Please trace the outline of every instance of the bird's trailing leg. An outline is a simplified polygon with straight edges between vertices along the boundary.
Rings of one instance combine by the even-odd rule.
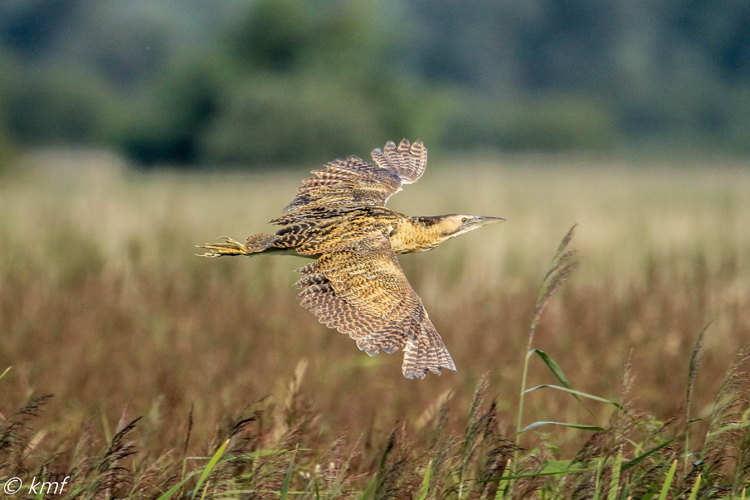
[[[220,237],[226,242],[219,242],[211,244],[207,243],[203,245],[196,245],[196,247],[205,249],[207,251],[202,254],[197,254],[200,256],[213,258],[214,257],[226,256],[247,255],[253,252],[248,251],[245,245],[229,237]]]

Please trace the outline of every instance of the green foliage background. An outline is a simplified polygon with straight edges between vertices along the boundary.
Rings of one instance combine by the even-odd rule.
[[[743,1],[698,2],[657,0],[635,3],[612,0],[518,0],[498,2],[435,0],[314,0],[192,1],[35,0],[0,4],[0,141],[29,146],[57,144],[93,145],[116,149],[142,163],[259,165],[279,162],[320,161],[353,153],[362,154],[389,139],[422,138],[434,151],[480,149],[554,152],[574,150],[669,152],[679,150],[732,153],[747,153],[750,124],[750,7]]]

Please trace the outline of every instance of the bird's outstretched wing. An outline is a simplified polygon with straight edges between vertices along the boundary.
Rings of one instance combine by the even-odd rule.
[[[443,367],[455,371],[455,365],[440,336],[431,322],[421,300],[406,279],[385,233],[375,232],[362,239],[343,246],[300,269],[303,276],[296,284],[303,289],[299,296],[302,305],[308,308],[326,325],[354,338],[359,348],[373,356],[381,350],[392,353],[405,345],[402,372],[408,378],[423,378],[428,370],[439,375]]]
[[[355,156],[350,156],[345,159],[338,159],[326,165],[326,169],[313,171],[314,176],[305,179],[293,201],[283,211],[292,212],[297,210],[314,211],[321,208],[341,205],[374,206],[383,206],[390,196],[401,190],[402,185],[416,182],[425,170],[427,159],[427,150],[420,140],[411,145],[405,138],[397,147],[393,142],[388,142],[383,149],[376,149],[371,152],[375,165]]]

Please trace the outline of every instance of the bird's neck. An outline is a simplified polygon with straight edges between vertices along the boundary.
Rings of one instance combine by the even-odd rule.
[[[430,250],[434,248],[447,239],[444,234],[445,230],[442,226],[442,216],[427,216],[425,217],[404,217],[397,220],[394,228],[390,235],[391,245],[395,253],[399,254],[404,253],[422,252]]]

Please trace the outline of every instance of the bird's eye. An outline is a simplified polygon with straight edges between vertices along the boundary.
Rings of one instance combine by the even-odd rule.
[[[463,217],[461,220],[462,223],[466,223],[468,219],[469,218]]]

